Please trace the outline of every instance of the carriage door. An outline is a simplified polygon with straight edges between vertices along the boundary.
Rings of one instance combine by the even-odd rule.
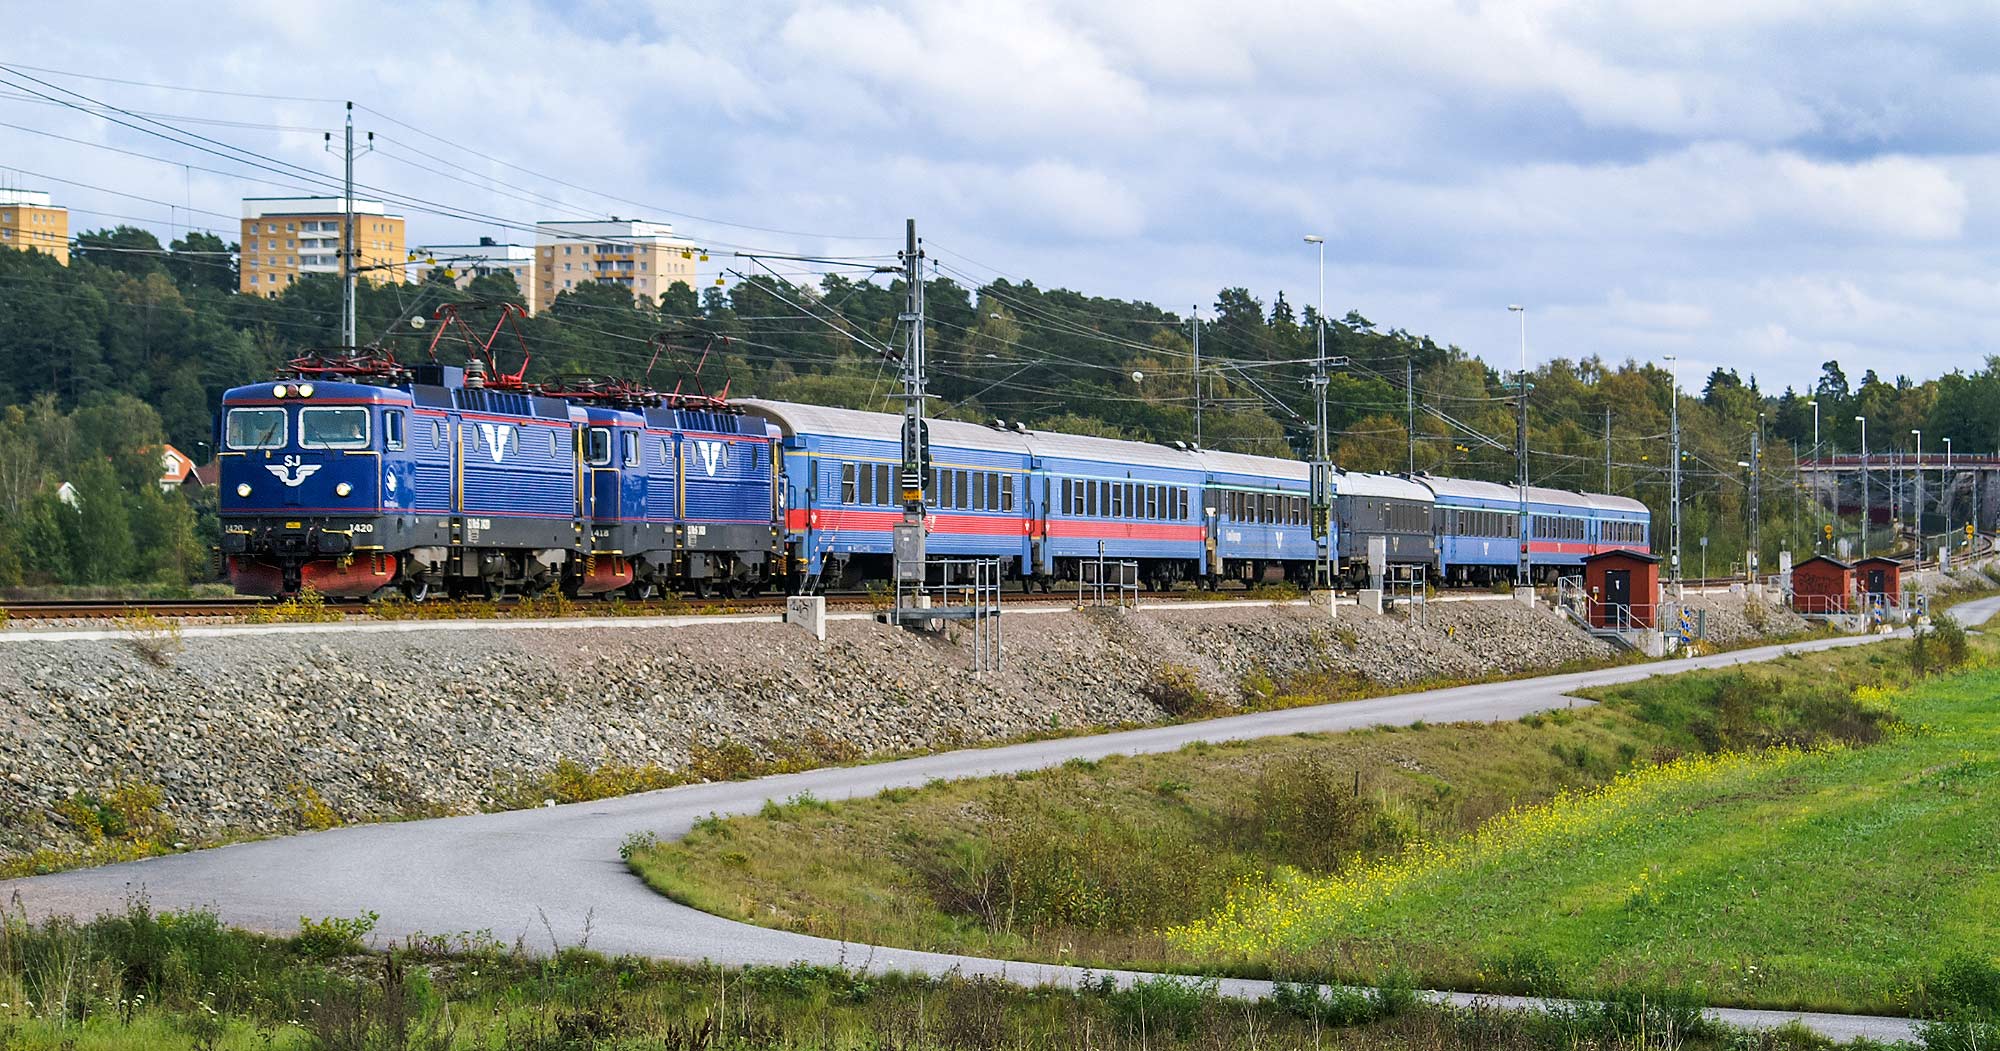
[[[1866,573],[1865,593],[1872,595],[1881,595],[1885,593],[1886,569],[1869,569]]]
[[[1621,622],[1629,615],[1631,602],[1631,569],[1611,569],[1606,571],[1605,580],[1605,602],[1607,615]]]

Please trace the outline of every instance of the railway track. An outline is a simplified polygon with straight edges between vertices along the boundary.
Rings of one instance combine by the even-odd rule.
[[[14,621],[116,620],[143,616],[177,619],[254,618],[271,612],[278,604],[271,599],[252,595],[166,600],[98,599],[0,601],[0,610]],[[676,614],[781,608],[786,600],[780,593],[755,596],[686,598],[614,602],[592,599],[572,601],[572,616],[668,616]],[[517,616],[526,599],[503,599],[495,601],[435,602],[400,610],[391,615],[401,619],[429,619],[454,613],[472,616]],[[1148,601],[1203,601],[1247,595],[1246,589],[1230,588],[1219,591],[1192,590],[1142,593]],[[829,592],[828,604],[848,608],[869,606],[880,600],[864,592]],[[343,614],[369,615],[372,604],[362,600],[328,599],[323,608]],[[1061,601],[1073,593],[1060,587],[1050,592],[1006,592],[1017,601]],[[1709,590],[1743,582],[1741,575],[1685,580],[1685,586]],[[1982,534],[1969,557],[1980,557],[1994,552],[1995,538]],[[1895,557],[1908,564],[1913,558],[1907,551]],[[1935,561],[1917,562],[1918,569],[1934,567]]]

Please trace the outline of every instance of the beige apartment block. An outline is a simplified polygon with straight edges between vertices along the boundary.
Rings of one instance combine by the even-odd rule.
[[[705,258],[695,245],[675,237],[669,224],[617,219],[591,222],[551,221],[538,223],[535,251],[535,281],[528,305],[534,312],[550,306],[561,293],[594,281],[626,288],[643,304],[657,304],[659,295],[678,282],[699,290],[698,264]]]
[[[340,274],[344,219],[342,197],[312,197],[304,198],[244,198],[240,245],[239,288],[244,293],[275,297],[306,273]],[[405,220],[400,216],[389,214],[381,201],[354,200],[357,279],[384,284],[402,283],[407,261]]]
[[[480,237],[477,244],[442,244],[417,246],[411,250],[412,257],[409,266],[409,281],[420,284],[435,270],[450,270],[455,287],[465,288],[476,278],[504,272],[510,274],[532,312],[535,302],[537,257],[533,245],[499,244],[492,237]]]
[[[67,209],[53,204],[48,192],[14,189],[0,189],[0,248],[42,251],[66,266],[69,260],[69,230]]]

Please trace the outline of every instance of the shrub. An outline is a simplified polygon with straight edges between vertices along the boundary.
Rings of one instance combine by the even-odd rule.
[[[314,787],[300,783],[295,783],[289,786],[294,797],[293,806],[296,821],[300,828],[317,831],[335,828],[345,823],[342,817],[323,797]]]
[[[1237,837],[1244,847],[1277,861],[1317,873],[1334,872],[1357,854],[1382,852],[1402,844],[1406,833],[1368,791],[1357,771],[1338,768],[1321,756],[1308,755],[1270,766],[1260,774],[1251,811],[1236,818]]]
[[[653,850],[660,846],[661,842],[656,832],[647,830],[628,833],[621,842],[619,849],[620,860],[630,863],[635,855]]]
[[[1189,978],[1162,975],[1135,981],[1128,987],[1111,993],[1106,998],[1114,1014],[1129,1036],[1151,1038],[1154,1034],[1167,1033],[1182,1039],[1191,1036],[1206,1014],[1219,1003],[1218,982],[1215,978]]]
[[[1961,667],[1969,658],[1969,643],[1963,626],[1948,613],[1939,613],[1933,617],[1930,627],[1917,629],[1908,647],[1911,669],[1919,674],[1935,674]]]
[[[1199,684],[1196,672],[1191,668],[1173,663],[1164,663],[1156,667],[1141,692],[1144,698],[1173,717],[1187,717],[1204,715],[1214,709],[1213,701]]]
[[[292,940],[293,947],[304,956],[314,959],[325,960],[366,951],[362,939],[373,930],[379,919],[379,914],[371,911],[350,918],[326,917],[316,921],[304,916],[299,919],[299,932]]]
[[[1243,675],[1238,684],[1239,691],[1243,705],[1250,708],[1262,708],[1272,703],[1278,695],[1278,686],[1262,668],[1254,667]]]
[[[162,668],[171,667],[174,657],[180,653],[184,645],[179,624],[146,612],[138,612],[130,616],[116,619],[113,624],[121,631],[125,632],[127,645],[149,663]]]
[[[326,605],[325,597],[309,583],[303,583],[297,593],[278,603],[257,607],[246,616],[245,620],[252,623],[303,623],[334,622],[344,619],[344,614]]]
[[[1958,953],[1947,958],[1923,984],[1914,998],[1919,1011],[1933,1017],[1967,1016],[1988,1021],[2000,1021],[2000,965],[1986,957],[1969,953]]]

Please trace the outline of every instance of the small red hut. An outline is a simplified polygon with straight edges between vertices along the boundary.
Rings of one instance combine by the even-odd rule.
[[[1901,589],[1900,575],[1903,567],[1899,561],[1885,556],[1872,556],[1859,560],[1855,565],[1856,582],[1861,593],[1871,596],[1886,596],[1892,601],[1900,601]]]
[[[1602,628],[1652,628],[1656,626],[1660,558],[1650,553],[1632,550],[1613,550],[1590,555],[1583,559],[1585,585],[1591,595],[1590,620],[1592,626]]]
[[[1800,613],[1810,615],[1842,614],[1848,612],[1855,583],[1855,566],[1826,555],[1818,555],[1797,564],[1792,571],[1793,608]]]

